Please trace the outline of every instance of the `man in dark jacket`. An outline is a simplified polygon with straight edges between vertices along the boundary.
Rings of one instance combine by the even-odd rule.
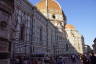
[[[93,54],[92,52],[90,58],[91,64],[96,64],[96,56],[94,56],[94,52]]]

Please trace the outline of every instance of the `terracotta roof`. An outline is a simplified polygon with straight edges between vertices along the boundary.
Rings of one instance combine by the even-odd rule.
[[[54,0],[48,0],[48,11],[51,11],[53,10],[54,13],[52,14],[58,13],[62,14],[62,10],[59,4]],[[45,9],[46,11],[46,0],[41,0],[40,2],[36,4],[37,9],[38,9],[42,12],[44,11],[41,11]],[[49,13],[50,13],[51,12],[49,12]]]
[[[75,27],[74,26],[70,24],[66,24],[65,28],[68,29],[75,29]]]

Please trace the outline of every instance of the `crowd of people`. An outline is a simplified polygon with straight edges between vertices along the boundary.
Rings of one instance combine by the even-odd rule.
[[[65,64],[62,58],[61,57],[57,58],[49,57],[35,57],[31,59],[31,60],[27,58],[25,59],[21,57],[17,57],[15,60],[14,64]]]
[[[82,64],[96,64],[96,57],[94,53],[90,53],[88,54],[80,55],[80,57]]]
[[[78,55],[74,55],[63,57],[65,56],[51,57],[36,57],[29,59],[30,58],[16,57],[14,64],[68,64],[66,61],[68,58],[68,62],[72,62],[70,63],[69,64],[96,64],[96,55],[95,57],[94,53],[89,53],[91,54]],[[70,60],[69,61],[69,59],[70,59]],[[78,60],[78,61],[77,62],[77,60]]]

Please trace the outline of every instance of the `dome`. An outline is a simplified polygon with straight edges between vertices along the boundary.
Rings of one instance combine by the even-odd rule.
[[[54,14],[59,13],[57,14],[62,14],[62,10],[59,4],[54,0],[48,0],[48,13]],[[36,4],[37,9],[39,9],[42,13],[46,12],[46,8],[47,10],[46,5],[46,0],[41,0],[40,2]]]
[[[59,29],[63,28],[65,26],[66,22],[66,18],[62,9],[59,3],[55,0],[40,0],[40,2],[36,4],[37,11],[38,9],[45,17],[49,19],[51,23]],[[62,26],[63,26],[63,27],[62,28]]]
[[[75,27],[74,26],[70,24],[66,24],[65,28],[68,29],[75,29]]]

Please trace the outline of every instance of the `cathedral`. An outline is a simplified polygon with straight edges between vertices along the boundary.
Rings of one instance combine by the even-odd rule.
[[[29,59],[33,57],[43,57],[47,56],[51,57],[56,56],[62,56],[76,54],[76,55],[81,54],[83,54],[83,50],[84,40],[83,36],[77,31],[73,25],[67,24],[66,16],[59,3],[55,0],[41,0],[34,6],[26,0],[11,0],[7,2],[5,1],[0,1],[0,64],[7,64],[11,62],[12,63],[10,60],[14,59],[19,56],[20,57],[29,58]],[[9,7],[6,5],[10,4],[10,6]],[[7,26],[9,27],[6,27]]]
[[[49,21],[50,22],[52,23],[55,28],[58,28],[56,30],[58,31],[54,31],[55,35],[56,35],[55,38],[56,40],[53,41],[54,47],[58,49],[55,49],[55,54],[58,54],[56,55],[61,54],[61,55],[64,54],[65,51],[64,48],[65,43],[63,42],[67,42],[65,30],[66,21],[66,17],[61,7],[57,1],[53,0],[41,0],[40,2],[36,4],[37,11],[38,9]],[[49,43],[51,44],[50,41]]]
[[[77,54],[78,53],[83,54],[84,49],[83,51],[84,47],[84,39],[82,35],[80,34],[79,33],[75,28],[73,25],[69,24],[68,25],[66,19],[67,19],[65,14],[64,13],[64,12],[61,7],[59,3],[55,0],[41,0],[40,2],[36,4],[37,9],[47,18],[48,18],[53,25],[58,28],[58,30],[63,34],[59,35],[59,36],[65,39],[62,40],[62,44],[64,48],[65,46],[65,50],[66,48],[66,44],[68,48],[69,46],[69,50],[68,53],[73,54]],[[67,53],[67,51],[65,51],[63,54],[65,53],[66,55]],[[60,43],[59,41],[58,44]],[[76,36],[73,36],[74,35]],[[63,41],[64,40],[66,41]]]

